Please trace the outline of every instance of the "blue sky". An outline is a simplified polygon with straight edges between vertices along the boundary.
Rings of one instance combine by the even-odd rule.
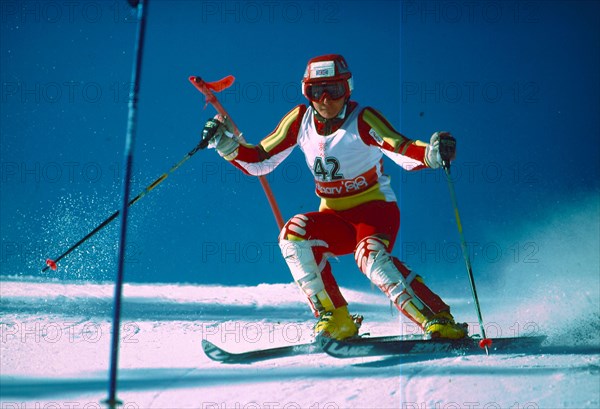
[[[328,1],[313,2],[152,1],[149,9],[135,151],[134,195],[180,160],[198,142],[204,121],[214,113],[186,78],[196,74],[209,81],[233,74],[237,83],[219,97],[250,143],[256,143],[274,128],[282,116],[302,100],[299,84],[308,58],[325,53],[343,53],[354,75],[354,100],[380,110],[405,136],[426,141],[435,130],[450,130],[458,139],[458,154],[453,173],[467,240],[471,242],[476,272],[493,282],[498,264],[532,259],[543,244],[526,236],[531,224],[591,202],[590,223],[598,223],[600,99],[599,6],[597,2],[460,2]],[[56,257],[118,208],[127,112],[127,99],[136,22],[125,2],[3,2],[1,10],[1,150],[2,158],[1,203],[2,275],[38,275],[46,257]],[[277,248],[277,228],[257,179],[245,177],[211,151],[201,151],[132,208],[125,281],[251,284],[292,280]],[[405,173],[389,162],[385,164],[400,199],[402,217],[400,239],[394,253],[426,276],[464,289],[465,276],[446,182],[441,172]],[[62,279],[111,280],[115,273],[116,222],[62,261],[59,270],[42,275]],[[269,179],[285,218],[318,208],[308,168],[298,150]],[[339,282],[352,286],[368,286],[349,256],[333,262]]]

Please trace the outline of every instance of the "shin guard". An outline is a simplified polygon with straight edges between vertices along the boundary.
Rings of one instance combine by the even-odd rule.
[[[347,305],[331,272],[331,268],[327,260],[329,253],[327,252],[328,244],[321,240],[312,240],[306,239],[306,227],[307,218],[303,215],[295,215],[284,227],[279,238],[279,247],[295,281],[308,299],[314,314],[318,316],[328,311],[332,311],[336,308]]]
[[[450,310],[448,306],[424,284],[420,276],[413,272],[400,261],[389,254],[386,242],[378,237],[372,236],[359,241],[355,253],[355,260],[361,271],[368,277],[370,281],[381,289],[403,314],[421,327],[438,312]]]

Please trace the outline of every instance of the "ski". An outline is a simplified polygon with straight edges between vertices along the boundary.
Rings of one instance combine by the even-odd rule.
[[[485,352],[480,345],[481,338],[466,338],[457,340],[445,339],[425,339],[421,336],[404,337],[400,336],[387,336],[383,337],[373,337],[355,338],[342,341],[325,338],[321,338],[321,348],[327,354],[337,358],[350,358],[389,355],[425,355],[434,357],[478,354]],[[527,336],[525,337],[499,338],[491,338],[490,353],[501,353],[540,352],[542,343],[546,336]]]
[[[323,352],[319,343],[314,342],[263,349],[259,349],[243,352],[236,353],[227,351],[206,340],[202,340],[202,346],[205,353],[212,360],[223,363],[250,363],[270,359],[286,357]]]
[[[466,338],[458,340],[444,339],[425,339],[420,334],[411,336],[391,336],[354,338],[341,341],[324,337],[318,337],[314,342],[270,348],[258,349],[242,352],[230,352],[206,340],[202,340],[202,347],[208,358],[221,363],[242,363],[247,364],[264,360],[309,354],[324,353],[337,358],[351,358],[394,355],[403,356],[421,356],[436,357],[470,355],[484,353],[479,338]],[[491,346],[489,346],[491,353],[503,354],[518,353],[535,353],[544,352],[541,346],[546,336],[526,336],[522,337],[491,338]]]

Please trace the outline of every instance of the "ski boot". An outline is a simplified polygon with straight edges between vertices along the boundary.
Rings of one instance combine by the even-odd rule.
[[[343,306],[334,309],[334,310],[322,313],[314,328],[314,332],[315,336],[321,336],[341,340],[357,336],[363,317],[358,315],[350,316],[347,306]]]
[[[425,323],[423,327],[426,334],[433,338],[461,339],[468,336],[468,324],[464,323],[456,323],[453,317],[449,312],[444,311],[435,315]]]

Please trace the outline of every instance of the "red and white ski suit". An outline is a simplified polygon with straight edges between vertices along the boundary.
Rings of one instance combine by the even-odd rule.
[[[389,178],[383,171],[383,154],[408,171],[412,171],[429,167],[425,155],[427,144],[409,139],[397,132],[381,114],[371,107],[362,108],[350,100],[337,118],[328,120],[321,119],[314,109],[305,105],[298,105],[284,116],[274,131],[255,146],[243,144],[227,159],[246,174],[258,176],[269,173],[287,157],[297,145],[302,150],[315,180],[316,194],[321,200],[319,211],[296,215],[287,222],[280,235],[280,244],[285,258],[295,258],[295,262],[286,259],[294,277],[307,296],[316,315],[347,304],[332,274],[327,257],[354,253],[358,266],[397,306],[408,317],[422,325],[433,315],[450,309],[439,297],[426,287],[421,279],[396,258],[390,255],[399,229],[400,214]]]

